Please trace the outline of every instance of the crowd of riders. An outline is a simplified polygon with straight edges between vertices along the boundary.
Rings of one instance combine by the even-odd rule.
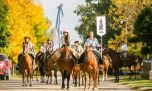
[[[79,42],[79,40],[75,41],[74,44],[73,48],[70,49],[78,53],[80,57],[79,60],[79,62],[82,62],[84,59],[85,55],[84,51],[86,46],[89,46],[92,50],[92,52],[97,56],[95,57],[99,60],[99,64],[102,64],[102,60],[100,52],[97,50],[102,47],[101,46],[98,41],[97,38],[94,37],[94,33],[92,31],[88,33],[88,36],[85,42],[84,41],[84,46],[83,48]],[[53,46],[54,48],[54,44],[52,40],[48,39],[47,41],[42,42],[38,55],[44,55],[39,59],[45,60],[47,59],[48,55],[54,51]],[[30,40],[30,37],[24,37],[23,47],[24,47],[26,47],[22,48],[22,52],[19,54],[18,58],[18,62],[20,62],[20,56],[25,54],[23,53],[27,52],[30,55],[33,61],[34,61],[35,55],[36,55],[35,51],[34,46]],[[63,30],[63,34],[61,38],[61,46],[62,44],[61,48],[65,46],[71,46],[71,40],[69,34],[69,33],[66,29],[64,32]],[[123,41],[120,42],[121,46],[120,47],[120,51],[123,57],[126,58],[128,51],[128,49],[127,44]],[[25,51],[25,48],[27,49],[27,51]],[[73,56],[73,53],[72,54]]]

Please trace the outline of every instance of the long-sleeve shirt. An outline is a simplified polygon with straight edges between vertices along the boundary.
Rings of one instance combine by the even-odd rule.
[[[121,51],[128,51],[128,49],[127,44],[123,44],[121,47]]]
[[[95,49],[96,51],[97,47],[100,47],[98,40],[96,38],[90,39],[92,38],[88,38],[85,43],[85,46],[90,46],[92,48],[90,49]]]
[[[45,53],[46,51],[46,47],[45,46],[41,46],[40,51],[41,52]]]
[[[61,39],[61,44],[64,45],[70,45],[70,38],[68,42],[69,44],[66,43],[64,36],[62,36]]]

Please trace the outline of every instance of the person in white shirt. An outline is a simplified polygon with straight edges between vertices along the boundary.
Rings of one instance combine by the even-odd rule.
[[[94,33],[93,32],[89,32],[88,37],[84,45],[84,48],[87,46],[91,47],[93,53],[95,54],[99,64],[103,64],[103,63],[100,52],[96,49],[101,47],[100,46],[97,39],[95,38],[94,37]],[[79,59],[78,62],[81,63],[83,62],[81,61],[83,61],[85,57],[85,53],[82,53],[82,54]]]
[[[24,55],[25,52],[27,52],[30,56],[32,59],[32,61],[34,61],[35,55],[35,51],[34,46],[30,40],[30,37],[26,36],[25,35],[24,40],[22,50],[23,51],[19,54],[18,59],[18,64],[20,61],[20,59],[22,55]],[[26,49],[28,50],[25,50]]]
[[[78,53],[79,57],[83,52],[83,49],[81,45],[80,46],[79,41],[75,41],[74,44],[74,50]]]
[[[127,58],[128,48],[127,44],[123,41],[121,41],[121,43],[120,52],[121,52],[123,57],[126,59]]]

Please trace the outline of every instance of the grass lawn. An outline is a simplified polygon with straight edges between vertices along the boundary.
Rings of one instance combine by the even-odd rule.
[[[145,79],[144,79],[139,76],[138,76],[136,80],[135,80],[133,75],[132,78],[129,82],[128,77],[129,76],[120,76],[120,83],[118,84],[123,84],[128,86],[129,87],[130,87],[138,91],[152,91],[152,81]]]

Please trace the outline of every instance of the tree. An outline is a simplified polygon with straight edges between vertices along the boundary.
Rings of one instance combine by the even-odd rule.
[[[49,26],[49,24],[48,20],[44,17],[44,13],[42,8],[40,4],[37,4],[33,1],[35,0],[7,0],[8,10],[9,8],[7,17],[8,21],[8,25],[7,26],[9,31],[11,32],[9,48],[8,46],[7,50],[7,54],[9,54],[12,58],[12,60],[16,62],[18,54],[21,53],[22,47],[23,38],[26,36],[29,36],[31,39],[32,43],[34,43],[35,44],[45,40],[46,39],[45,35],[47,30]],[[38,49],[37,46],[36,49]]]
[[[96,0],[86,0],[86,5],[79,5],[76,10],[75,13],[77,13],[78,16],[80,16],[80,25],[77,26],[76,29],[79,33],[81,35],[85,38],[86,34],[90,31],[92,31],[96,32],[96,16],[106,15],[107,23],[107,34],[103,36],[103,42],[104,44],[108,44],[109,47],[117,51],[118,51],[119,47],[119,43],[122,39],[123,40],[128,43],[128,38],[135,36],[133,33],[134,28],[133,26],[136,19],[138,15],[144,7],[144,6],[149,4],[151,0],[99,0],[95,3]],[[129,43],[129,50],[130,52],[134,52],[133,48],[134,49],[139,51],[135,53],[141,54],[140,53],[140,52],[142,45],[141,43],[137,43],[133,44],[134,43]],[[96,36],[98,39],[100,38],[96,35]]]
[[[134,33],[136,36],[130,39],[130,42],[142,42],[143,46],[144,45],[142,49],[142,53],[146,54],[151,53],[152,53],[152,39],[151,41],[152,33],[152,5],[148,5],[150,6],[145,7],[138,16],[136,22],[135,20],[134,28],[134,30],[135,28]]]
[[[6,17],[7,17],[8,9],[7,5],[5,1],[6,0],[0,0],[0,52],[3,51],[4,51],[4,49],[8,46],[9,42],[9,40],[10,32],[8,30],[8,26],[7,28],[8,21]]]

